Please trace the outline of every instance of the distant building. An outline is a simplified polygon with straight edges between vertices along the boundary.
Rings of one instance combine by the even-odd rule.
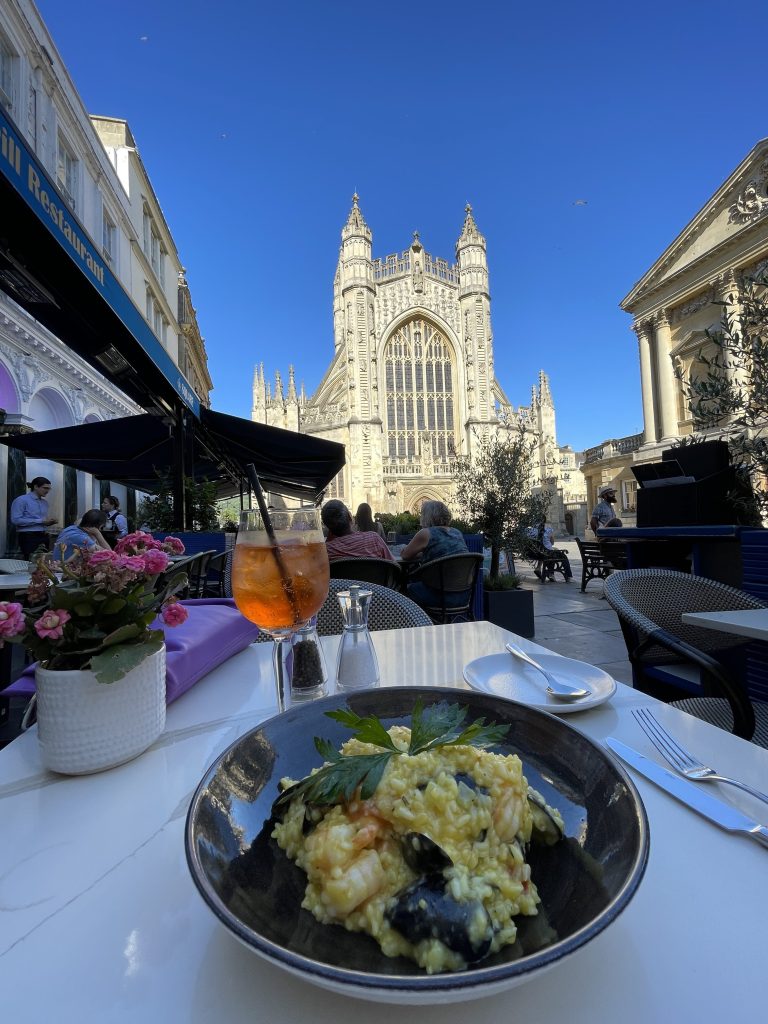
[[[103,264],[111,270],[177,368],[183,373],[202,403],[208,405],[212,382],[183,267],[129,127],[123,119],[90,117],[37,10],[30,0],[10,0],[0,6],[0,110],[54,183],[51,197],[45,192],[46,209],[66,226],[79,223]],[[5,410],[6,431],[42,430],[140,413],[141,408],[13,300],[25,301],[36,280],[1,241],[0,246],[0,407]],[[24,481],[41,474],[52,479],[51,510],[63,523],[99,502],[100,486],[89,475],[35,459],[24,465],[24,456],[0,444],[0,547],[7,548],[6,513],[10,500],[24,489]],[[3,127],[1,173],[12,174],[19,147],[11,149],[9,130]],[[132,497],[117,484],[110,489],[127,505]],[[108,345],[104,357],[105,375],[112,371]]]
[[[583,469],[588,487],[588,503],[594,504],[599,487],[609,482],[617,487],[620,507],[631,523],[635,504],[636,484],[630,468],[633,464],[660,460],[662,451],[692,432],[693,426],[679,374],[686,379],[696,368],[701,354],[707,356],[710,345],[706,331],[719,328],[723,309],[738,316],[740,284],[744,276],[752,276],[768,270],[768,138],[758,143],[621,302],[621,308],[633,316],[633,327],[638,339],[644,427],[643,434],[607,441],[586,451]]]
[[[286,385],[278,372],[273,392],[261,363],[254,374],[252,419],[345,443],[348,463],[328,493],[341,498],[353,509],[365,500],[377,511],[418,510],[424,499],[452,500],[450,465],[454,451],[472,455],[481,436],[507,432],[521,423],[538,444],[534,484],[560,488],[560,472],[554,405],[547,376],[542,370],[528,407],[513,408],[495,375],[486,243],[468,206],[456,249],[456,264],[426,253],[417,232],[407,250],[375,260],[372,255],[372,232],[364,220],[356,194],[341,234],[340,256],[333,286],[334,356],[315,394],[310,399],[296,385],[294,368],[290,368]]]

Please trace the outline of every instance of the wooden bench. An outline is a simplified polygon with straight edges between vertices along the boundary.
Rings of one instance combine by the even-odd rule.
[[[576,538],[576,542],[581,556],[582,564],[581,593],[585,592],[587,583],[594,578],[605,579],[611,574],[615,567],[602,551],[599,541],[586,541]]]
[[[523,553],[524,559],[530,563],[536,573],[536,565],[541,565],[540,578],[543,583],[548,576],[553,576],[555,572],[560,572],[564,578],[568,578],[563,557],[555,552],[534,540],[530,540],[526,543]]]

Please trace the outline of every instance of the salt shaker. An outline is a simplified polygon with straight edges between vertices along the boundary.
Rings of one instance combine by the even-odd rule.
[[[368,616],[372,594],[371,590],[365,590],[358,586],[351,586],[348,591],[340,591],[337,596],[344,621],[344,628],[339,645],[336,674],[337,691],[346,691],[376,687],[379,681],[379,668],[375,652],[368,628]]]
[[[290,643],[290,703],[295,703],[324,696],[326,691],[327,673],[325,658],[319,640],[315,619],[312,620],[293,634]]]

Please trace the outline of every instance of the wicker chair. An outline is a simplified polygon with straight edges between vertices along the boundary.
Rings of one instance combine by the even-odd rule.
[[[445,556],[418,566],[408,575],[408,583],[419,582],[440,594],[437,604],[423,606],[434,623],[441,624],[459,621],[473,621],[475,617],[473,609],[474,593],[478,574],[483,563],[483,555],[479,553],[469,553]],[[468,599],[457,606],[446,605],[446,595],[464,592],[468,594]]]
[[[383,558],[342,558],[330,560],[330,574],[332,579],[351,579],[370,583],[374,583],[397,590],[401,589],[402,577],[402,572],[398,563],[392,560]]]
[[[407,597],[387,587],[367,582],[363,589],[372,591],[373,595],[369,610],[368,626],[371,631],[425,626],[433,625],[431,619],[418,605]],[[331,579],[329,593],[317,616],[317,628],[320,635],[342,634],[343,630],[343,619],[336,595],[352,586],[360,586],[360,581],[352,579]]]
[[[744,670],[733,664],[750,639],[685,624],[681,621],[681,613],[764,608],[765,604],[752,596],[719,582],[677,571],[651,568],[622,571],[611,575],[605,582],[604,596],[618,614],[633,671],[634,686],[699,718],[768,748],[768,703],[751,700],[742,679]]]

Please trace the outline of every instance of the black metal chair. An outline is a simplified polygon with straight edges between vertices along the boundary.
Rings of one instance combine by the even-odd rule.
[[[214,548],[210,550],[201,552],[192,557],[192,561],[186,570],[188,575],[189,581],[188,589],[185,597],[189,599],[203,598],[204,594],[207,576],[208,568],[210,561],[217,553]]]
[[[605,598],[618,614],[633,671],[635,687],[714,725],[732,732],[761,746],[768,747],[768,703],[751,699],[744,680],[744,669],[738,657],[751,641],[747,638],[682,623],[681,613],[765,608],[765,603],[741,591],[716,581],[671,570],[650,568],[617,572],[605,581]]]
[[[427,626],[432,625],[432,621],[425,611],[409,598],[388,587],[366,582],[363,589],[372,591],[373,595],[369,610],[368,626],[370,630],[381,630]],[[347,590],[352,586],[360,586],[360,581],[353,579],[330,579],[329,593],[317,616],[317,628],[320,635],[342,634],[344,626],[343,619],[336,595],[341,591]]]
[[[226,584],[228,567],[233,557],[234,549],[229,549],[215,554],[209,559],[205,579],[200,597],[218,597],[223,598],[232,596],[231,589],[227,592]]]
[[[420,582],[438,594],[438,600],[433,604],[421,605],[435,624],[443,624],[461,621],[474,621],[475,617],[473,607],[476,582],[483,563],[483,555],[479,553],[463,553],[435,559],[413,569],[408,576],[407,583]],[[467,599],[456,606],[446,604],[446,595],[467,592]]]
[[[400,591],[403,575],[398,562],[382,558],[341,558],[330,560],[330,575],[332,579],[350,579],[377,584]]]

